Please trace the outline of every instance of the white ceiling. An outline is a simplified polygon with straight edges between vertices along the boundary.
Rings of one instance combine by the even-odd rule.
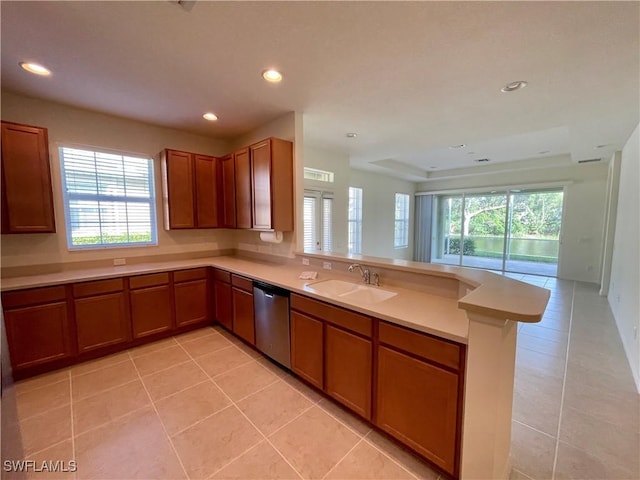
[[[1,2],[2,87],[12,91],[134,119],[222,138],[234,138],[290,111],[304,112],[305,141],[314,146],[348,151],[353,166],[392,173],[417,180],[427,171],[469,167],[476,158],[490,158],[493,163],[565,155],[574,161],[608,156],[622,146],[640,120],[640,2],[208,2],[202,0],[179,5],[175,2]],[[40,61],[54,72],[50,78],[35,77],[17,66],[22,60]],[[275,66],[285,74],[280,85],[267,84],[261,77],[262,69]],[[514,80],[528,80],[527,88],[505,95],[499,88]],[[216,112],[220,121],[211,124],[200,117],[206,111]],[[356,139],[346,139],[346,132],[358,132]],[[463,143],[468,146],[453,151],[449,146]]]

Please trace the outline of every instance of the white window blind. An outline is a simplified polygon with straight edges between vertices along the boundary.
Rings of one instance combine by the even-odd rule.
[[[353,187],[349,187],[348,225],[348,253],[353,254],[360,254],[362,246],[362,195],[363,191],[362,188]]]
[[[153,245],[157,243],[153,163],[151,159],[110,152],[88,150],[79,148],[61,147],[60,152],[68,245],[73,249],[112,246],[145,245]]]
[[[333,194],[328,192],[324,192],[305,190],[304,199],[304,208],[303,212],[304,220],[304,251],[315,251],[319,250],[332,251],[332,216]]]
[[[397,193],[395,195],[395,218],[394,241],[394,248],[408,248],[409,226],[409,194]]]

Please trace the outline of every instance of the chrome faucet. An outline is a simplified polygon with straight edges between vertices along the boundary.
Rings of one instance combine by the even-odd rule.
[[[361,265],[356,263],[357,264],[352,264],[348,267],[348,271],[353,272],[357,268],[360,272],[363,282],[367,284],[370,284],[370,272],[368,268],[363,269]]]

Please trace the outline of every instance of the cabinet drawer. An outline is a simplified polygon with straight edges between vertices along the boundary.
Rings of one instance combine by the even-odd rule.
[[[129,283],[130,289],[137,289],[141,288],[157,286],[161,285],[165,285],[169,283],[169,273],[158,273],[156,274],[152,274],[136,276],[129,278]]]
[[[335,307],[325,303],[307,298],[296,294],[291,294],[291,308],[303,312],[344,328],[371,338],[372,330],[372,320],[368,317],[339,307]]]
[[[222,270],[214,268],[213,273],[214,279],[220,281],[228,283],[232,282],[231,281],[231,275],[229,272]]]
[[[427,334],[415,332],[405,328],[394,326],[384,322],[379,322],[379,342],[385,344],[432,361],[456,370],[460,370],[460,346],[456,344],[438,339]]]
[[[112,279],[81,283],[73,285],[73,293],[74,297],[78,298],[109,293],[123,291],[123,278],[115,278],[117,279]]]
[[[232,285],[242,290],[252,293],[253,291],[253,283],[250,279],[233,274],[231,277],[231,281]]]
[[[49,303],[64,300],[66,296],[64,286],[57,286],[53,287],[49,287],[25,290],[2,293],[2,303],[4,308],[7,309],[31,305]]]
[[[206,268],[195,268],[197,269],[182,270],[174,272],[174,282],[177,283],[195,280],[206,279],[207,275]]]

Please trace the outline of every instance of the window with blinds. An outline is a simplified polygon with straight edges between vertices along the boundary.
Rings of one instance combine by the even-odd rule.
[[[333,195],[332,193],[305,190],[303,215],[304,223],[304,251],[310,252],[319,250],[328,251],[332,251],[332,217]]]
[[[409,194],[397,193],[395,195],[395,217],[394,240],[394,248],[408,248],[409,228]]]
[[[111,152],[65,147],[60,147],[63,194],[65,209],[67,237],[69,248],[73,249],[157,244],[153,163],[152,159]]]
[[[362,246],[362,200],[363,188],[349,187],[348,222],[348,254],[360,254]]]

